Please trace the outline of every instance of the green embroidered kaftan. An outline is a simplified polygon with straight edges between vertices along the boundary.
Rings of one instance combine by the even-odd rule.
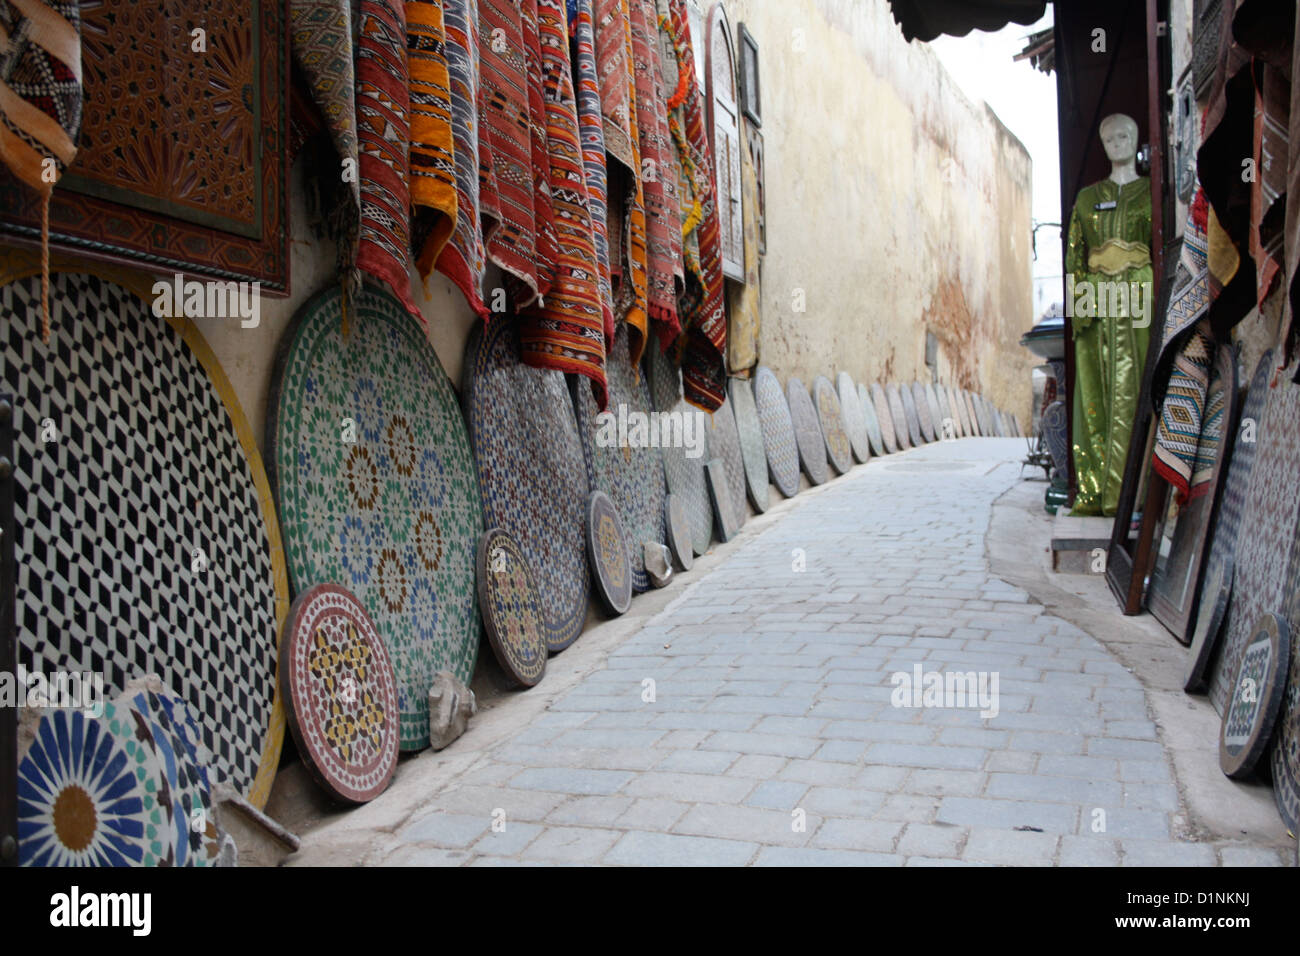
[[[1154,304],[1151,259],[1151,200],[1149,179],[1142,177],[1121,186],[1109,179],[1092,184],[1079,192],[1070,219],[1066,254],[1067,314],[1071,315],[1075,350],[1075,373],[1073,387],[1073,451],[1078,486],[1073,515],[1115,515],[1140,392]]]

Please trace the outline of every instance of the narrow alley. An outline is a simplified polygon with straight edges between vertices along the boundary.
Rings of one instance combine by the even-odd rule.
[[[804,492],[751,522],[731,544],[716,546],[691,575],[662,593],[641,598],[627,617],[604,623],[553,662],[546,683],[488,708],[450,749],[405,761],[385,795],[305,834],[294,864],[485,865],[538,864],[667,865],[1282,865],[1268,790],[1217,778],[1178,781],[1166,739],[1140,682],[1105,645],[991,572],[986,544],[996,501],[1023,491],[1007,522],[1031,512],[1042,482],[1020,480],[1024,440],[976,438],[941,442],[858,466],[840,481]],[[918,664],[924,673],[984,673],[997,679],[996,715],[984,719],[978,707],[893,706],[894,673],[913,675]],[[1236,818],[1249,821],[1254,789],[1260,832],[1213,832],[1188,813],[1187,786],[1226,791]],[[1119,631],[1103,584],[1093,605]],[[1215,716],[1205,698],[1185,698],[1189,706]]]

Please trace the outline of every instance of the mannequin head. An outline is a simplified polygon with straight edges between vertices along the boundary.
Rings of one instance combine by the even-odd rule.
[[[1130,117],[1120,112],[1106,117],[1100,123],[1099,132],[1107,157],[1114,164],[1126,164],[1133,161],[1137,151],[1138,127],[1136,122]]]

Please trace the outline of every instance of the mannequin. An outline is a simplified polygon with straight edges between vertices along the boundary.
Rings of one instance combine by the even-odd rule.
[[[1149,339],[1152,308],[1151,203],[1149,179],[1138,175],[1134,166],[1139,136],[1136,121],[1123,114],[1112,114],[1101,121],[1099,135],[1112,168],[1110,176],[1079,191],[1070,218],[1066,253],[1067,315],[1071,316],[1075,350],[1075,373],[1073,387],[1073,450],[1078,489],[1073,515],[1115,515],[1138,402]]]

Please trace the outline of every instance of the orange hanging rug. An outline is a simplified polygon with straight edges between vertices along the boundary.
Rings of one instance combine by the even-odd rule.
[[[21,180],[42,196],[42,338],[49,343],[48,247],[49,243],[49,206],[54,186],[76,155],[76,139],[81,127],[83,101],[79,4],[73,0],[10,0],[0,3],[0,160]]]

